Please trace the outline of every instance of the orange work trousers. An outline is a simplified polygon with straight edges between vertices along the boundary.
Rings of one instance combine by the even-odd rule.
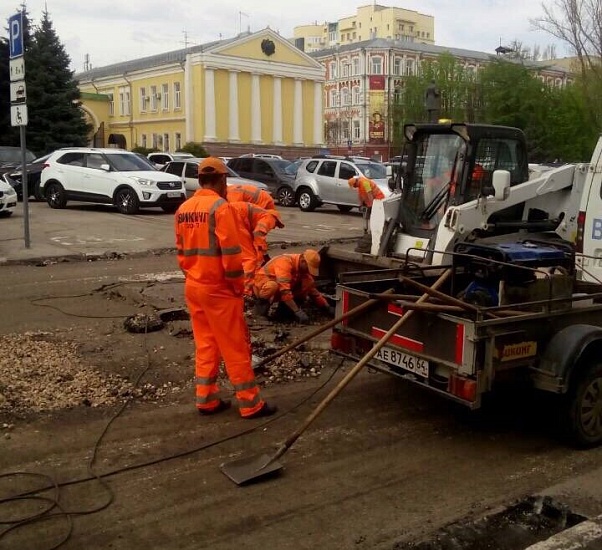
[[[252,367],[248,328],[244,319],[243,298],[234,294],[230,287],[224,284],[216,285],[202,285],[188,280],[185,285],[185,296],[190,314],[194,337],[195,348],[196,404],[198,409],[210,411],[219,405],[219,396],[218,377],[220,358],[224,360],[227,375],[234,388],[241,416],[245,417],[261,409],[263,404]]]

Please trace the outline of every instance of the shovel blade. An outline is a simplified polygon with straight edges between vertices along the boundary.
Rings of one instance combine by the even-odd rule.
[[[283,465],[278,461],[273,459],[273,455],[262,454],[257,456],[243,458],[220,465],[221,471],[237,485],[243,485],[264,479],[264,478],[274,475],[282,469]]]

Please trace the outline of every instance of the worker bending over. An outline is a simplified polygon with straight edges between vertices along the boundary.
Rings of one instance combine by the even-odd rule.
[[[356,189],[358,192],[358,196],[364,220],[364,233],[368,232],[370,214],[374,199],[375,200],[381,200],[385,198],[383,193],[375,182],[364,176],[356,175],[348,180],[349,186]]]
[[[320,262],[320,257],[317,251],[308,248],[301,254],[283,254],[272,259],[257,271],[255,275],[254,291],[256,299],[255,310],[256,314],[267,317],[271,305],[275,303],[281,303],[285,305],[300,323],[309,323],[309,317],[301,307],[310,298],[315,305],[327,311],[330,315],[334,315],[334,308],[330,306],[324,296],[316,289],[314,277],[318,275]]]
[[[244,277],[244,298],[253,298],[254,273],[268,260],[267,252],[268,248],[267,239],[267,234],[276,227],[284,227],[279,214],[276,210],[266,210],[248,202],[231,202],[230,204],[235,213],[239,231]]]
[[[208,157],[201,162],[198,167],[200,189],[180,206],[175,215],[175,231],[178,263],[185,276],[185,296],[190,314],[195,344],[196,406],[200,414],[213,414],[229,408],[231,402],[220,400],[217,382],[220,360],[224,359],[226,372],[235,391],[240,413],[243,418],[255,418],[273,414],[277,410],[261,399],[252,367],[249,337],[243,313],[243,265],[238,227],[233,209],[226,199],[226,179],[228,172],[224,162],[214,157]]]
[[[268,192],[253,185],[229,185],[227,191],[227,200],[230,202],[248,202],[256,205],[266,210],[275,210],[275,204],[273,199]]]

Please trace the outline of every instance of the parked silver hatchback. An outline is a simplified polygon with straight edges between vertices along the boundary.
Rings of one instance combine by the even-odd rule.
[[[294,187],[295,196],[302,211],[312,211],[323,204],[334,204],[343,212],[349,212],[352,208],[360,206],[357,191],[349,186],[348,180],[355,176],[364,176],[374,181],[388,197],[391,193],[388,184],[388,178],[387,167],[381,163],[368,160],[349,157],[329,157],[324,157],[307,159],[302,162],[297,171]]]

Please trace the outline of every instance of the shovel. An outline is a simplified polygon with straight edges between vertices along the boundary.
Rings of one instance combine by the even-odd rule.
[[[278,461],[322,412],[339,394],[388,341],[413,313],[414,309],[405,313],[372,348],[345,376],[308,416],[299,428],[287,438],[285,442],[272,454],[262,454],[250,457],[245,457],[220,465],[221,471],[235,483],[239,486],[253,482],[277,473],[283,468],[282,464]],[[437,289],[448,279],[451,273],[451,269],[447,269],[430,288]],[[425,293],[416,301],[419,303],[428,300],[430,295]]]

